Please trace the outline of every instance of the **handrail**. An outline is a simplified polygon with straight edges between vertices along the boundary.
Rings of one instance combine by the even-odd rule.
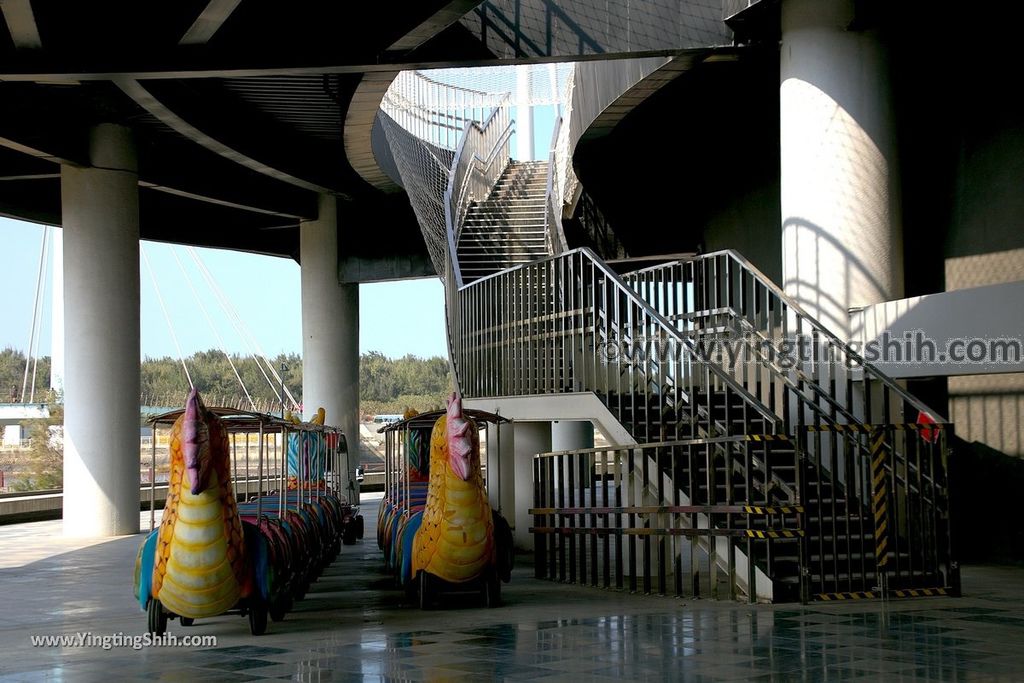
[[[759,401],[726,372],[713,363],[700,356],[691,339],[683,334],[631,288],[592,251],[584,246],[561,254],[551,256],[483,277],[459,288],[460,299],[464,293],[477,291],[489,285],[492,279],[503,277],[514,277],[515,273],[533,268],[539,269],[550,263],[577,255],[585,259],[611,283],[619,293],[625,295],[665,333],[676,340],[687,353],[710,372],[716,379],[742,398],[745,403],[778,431],[782,426],[782,420]],[[547,286],[554,292],[550,282]]]
[[[813,328],[839,346],[864,369],[865,374],[869,374],[918,410],[927,414],[938,423],[948,423],[942,416],[908,392],[892,379],[883,373],[875,366],[867,361],[816,319],[804,310],[799,303],[787,294],[744,257],[734,250],[721,250],[707,255],[711,256],[721,253],[727,254],[755,277],[763,285],[767,287],[784,301],[795,312],[807,321]]]
[[[764,287],[785,303],[798,317],[805,321],[820,335],[838,347],[872,379],[878,381],[920,412],[926,413],[938,423],[947,423],[942,416],[911,394],[855,351],[830,330],[803,309],[803,307],[743,256],[734,250],[720,250],[702,255],[695,260],[709,260],[716,257],[723,256],[730,258],[747,271],[757,282],[760,286]],[[641,270],[636,273],[654,270],[664,267],[664,265]]]
[[[450,169],[442,203],[448,244],[450,266],[457,288],[463,287],[463,280],[457,257],[457,246],[468,204],[467,195],[470,191],[470,179],[474,174],[485,177],[483,195],[490,191],[500,175],[490,172],[494,162],[498,157],[498,152],[507,147],[515,123],[507,118],[509,97],[505,95],[482,124],[472,121],[467,122],[460,140]],[[482,155],[483,146],[489,142],[488,134],[492,132],[491,126],[502,119],[508,121],[498,136]],[[469,194],[469,201],[478,200],[484,198]]]
[[[514,121],[510,121],[503,130],[500,136],[486,157],[482,157],[474,151],[470,162],[471,166],[467,171],[467,179],[470,173],[474,172],[478,175],[485,175],[488,194],[500,175],[501,171],[488,178],[486,174],[492,169],[495,160],[499,159],[499,153],[504,145],[508,142],[515,127]],[[461,236],[464,225],[466,211],[470,202],[477,201],[484,198],[472,194],[467,202],[466,197],[470,190],[470,182],[465,182],[461,186],[455,207],[457,211],[453,225],[456,229],[456,244]],[[507,153],[503,158],[504,163],[502,169],[507,166],[508,158]]]
[[[556,178],[560,173],[558,162],[558,143],[563,122],[563,117],[559,116],[555,120],[550,148],[547,174],[545,212],[545,223],[547,235],[549,253],[556,255],[568,251],[568,246],[566,241],[562,224],[562,207],[564,200],[559,189],[561,182],[555,183]]]

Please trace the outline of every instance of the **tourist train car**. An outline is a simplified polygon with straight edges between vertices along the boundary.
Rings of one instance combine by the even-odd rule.
[[[386,566],[392,571],[398,584],[424,608],[443,601],[448,594],[478,591],[489,607],[500,603],[500,583],[510,581],[513,551],[511,530],[503,517],[491,508],[481,469],[479,427],[509,421],[484,411],[462,409],[461,399],[453,393],[446,410],[420,414],[408,413],[404,419],[379,429],[385,436],[386,461],[385,494],[378,511],[377,538]]]
[[[362,516],[342,493],[347,467],[347,444],[339,429],[324,426],[322,412],[319,421],[306,423],[226,408],[206,408],[194,390],[183,409],[152,418],[154,434],[150,474],[151,529],[136,558],[134,593],[148,617],[149,632],[163,634],[169,619],[178,619],[183,626],[191,626],[195,620],[231,613],[247,616],[253,635],[265,633],[268,617],[279,622],[340,551],[342,545],[362,536]],[[167,501],[159,528],[154,521],[158,428],[168,428],[169,471]]]

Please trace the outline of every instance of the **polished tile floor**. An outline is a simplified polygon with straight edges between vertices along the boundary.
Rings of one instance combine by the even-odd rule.
[[[487,611],[470,602],[426,613],[408,605],[383,572],[373,538],[347,548],[285,622],[271,624],[267,635],[253,639],[243,618],[228,616],[201,622],[186,630],[173,621],[168,629],[177,635],[217,635],[216,648],[34,648],[29,636],[90,632],[96,636],[144,633],[146,619],[131,596],[131,572],[140,536],[95,543],[61,540],[59,521],[0,527],[0,681],[68,680],[245,681],[289,679],[307,681],[622,681],[1024,681],[1024,568],[967,567],[964,572],[965,597],[833,604],[765,606],[634,596],[536,581],[524,561],[504,590],[505,606]],[[375,500],[363,507],[369,522],[376,517]]]

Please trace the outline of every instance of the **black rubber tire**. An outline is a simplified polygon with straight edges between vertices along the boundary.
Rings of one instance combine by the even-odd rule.
[[[184,627],[191,627],[195,622],[194,618],[184,617],[179,617],[180,624]]]
[[[344,545],[354,545],[357,540],[357,536],[354,522],[350,522],[344,526],[342,541]]]
[[[266,606],[262,605],[257,605],[250,608],[248,615],[250,630],[251,634],[255,636],[263,635],[266,631],[267,627],[267,620],[268,614]]]
[[[160,637],[166,633],[167,621],[167,614],[163,609],[161,604],[158,599],[152,598],[147,606],[147,625],[149,632]]]
[[[356,538],[360,540],[364,538],[364,519],[362,515],[357,515],[355,519],[355,534]]]
[[[270,618],[275,622],[280,622],[284,620],[288,611],[286,607],[287,603],[286,599],[281,598],[271,603],[268,611]]]

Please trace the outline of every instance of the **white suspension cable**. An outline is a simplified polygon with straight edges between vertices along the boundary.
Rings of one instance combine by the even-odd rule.
[[[265,380],[273,392],[279,403],[283,401],[274,383],[270,378],[260,360],[256,355],[250,342],[240,327],[239,321],[226,297],[217,285],[212,275],[205,266],[195,249],[191,247],[186,247],[189,253],[225,315],[235,331],[245,345],[249,354],[253,359]]]
[[[39,347],[41,342],[42,314],[42,310],[46,294],[47,279],[44,276],[41,281],[41,286],[38,297],[38,309],[36,329],[34,334],[35,340],[35,347],[31,350],[32,358],[32,374],[30,386],[30,392],[29,403],[34,403],[34,395],[36,383],[38,362],[40,354]],[[41,275],[45,270],[45,266],[49,249],[52,228],[49,226],[44,227],[44,241],[42,267]]]
[[[226,295],[220,287],[194,247],[187,247],[191,256],[199,268],[203,276],[235,330],[246,345],[279,402],[283,402],[281,395],[274,383],[267,374],[268,369],[270,374],[283,388],[285,396],[291,401],[293,408],[298,408],[298,403],[275,369],[272,363],[246,325],[232,305]]]
[[[26,359],[21,396],[21,402],[24,403],[28,386],[29,369],[32,363],[33,352],[36,342],[36,332],[38,319],[40,296],[42,285],[43,274],[45,267],[45,260],[48,238],[48,232],[44,230],[40,250],[39,264],[37,274],[37,280],[33,305],[33,313],[30,331],[30,337],[28,347],[26,353]]]
[[[173,341],[177,351],[179,361],[183,368],[191,390],[194,389],[194,384],[189,372],[183,356],[179,342],[172,323],[166,308],[152,268],[143,244],[140,242],[139,247],[148,273],[156,293],[159,305],[162,311]]]
[[[231,356],[227,351],[226,346],[219,332],[216,328],[191,279],[179,257],[177,248],[170,244],[170,249],[178,266],[204,317],[216,337],[220,349],[225,356],[251,407],[254,412],[260,412],[250,394],[235,365]]]

